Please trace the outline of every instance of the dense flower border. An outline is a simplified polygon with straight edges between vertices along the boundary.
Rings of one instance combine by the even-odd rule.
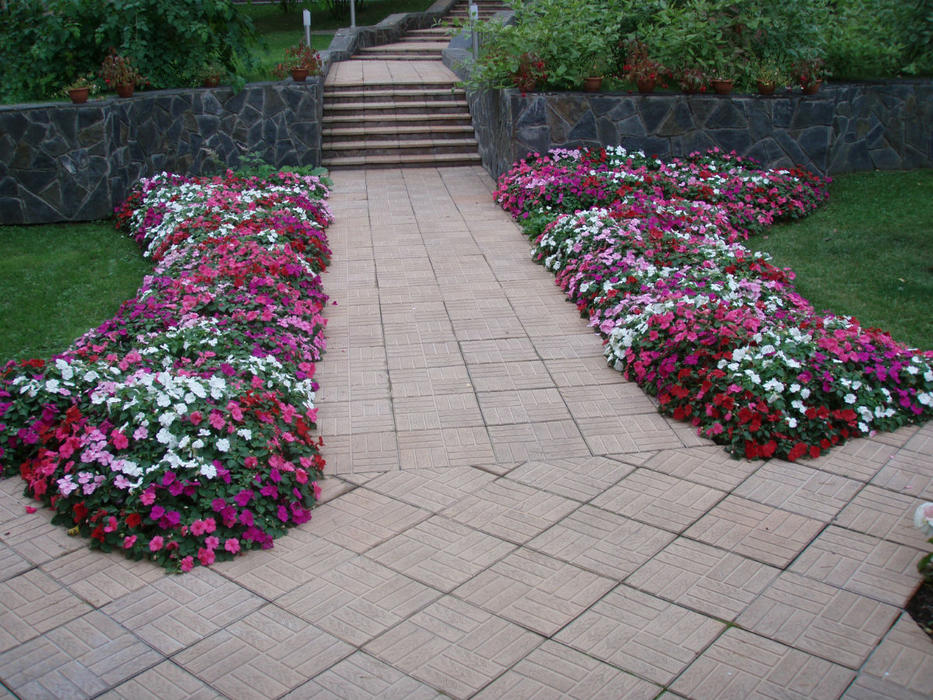
[[[661,412],[692,423],[700,434],[722,444],[737,457],[815,457],[848,438],[933,418],[933,353],[909,349],[879,330],[861,328],[854,318],[818,314],[794,289],[792,271],[773,267],[767,256],[749,251],[740,242],[778,220],[803,217],[827,197],[825,181],[799,169],[767,171],[750,160],[714,151],[665,162],[620,147],[595,150],[556,150],[521,161],[500,178],[495,198],[535,239],[533,258],[556,274],[558,284],[604,338],[608,362],[659,399]]]
[[[315,435],[315,365],[325,349],[323,309],[327,299],[319,276],[330,260],[324,229],[333,220],[325,201],[329,191],[320,178],[280,172],[263,180],[227,176],[209,179],[164,174],[142,182],[117,213],[117,221],[156,263],[136,297],[124,303],[116,316],[76,341],[67,352],[48,361],[9,362],[0,373],[0,458],[5,476],[18,472],[27,482],[26,492],[55,508],[54,520],[91,539],[92,547],[123,550],[128,557],[154,559],[170,570],[187,570],[258,547],[266,548],[291,525],[307,521],[324,464]]]

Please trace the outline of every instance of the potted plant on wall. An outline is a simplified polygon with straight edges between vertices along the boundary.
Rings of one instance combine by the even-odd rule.
[[[135,87],[146,84],[146,79],[133,64],[130,57],[121,56],[112,48],[111,51],[101,64],[100,75],[106,85],[114,89],[120,98],[132,97]]]
[[[210,59],[197,71],[196,80],[202,87],[209,88],[217,87],[226,74],[226,70],[222,64],[215,59]]]
[[[825,63],[822,58],[812,55],[801,59],[794,64],[794,75],[801,88],[802,94],[815,94],[819,89],[824,79],[827,75]]]
[[[662,64],[651,58],[647,45],[641,41],[634,40],[627,43],[625,63],[623,67],[624,77],[636,84],[639,92],[644,93],[651,93],[665,70]]]
[[[775,91],[776,87],[784,80],[784,73],[774,61],[763,59],[757,63],[755,70],[755,76],[756,84],[759,94],[764,95],[772,95]]]
[[[323,63],[319,53],[308,45],[302,43],[285,49],[285,60],[277,65],[273,71],[273,75],[280,80],[291,74],[295,82],[304,82],[308,76],[321,75]]]
[[[90,95],[95,94],[99,91],[99,86],[93,73],[88,73],[77,78],[66,86],[63,90],[63,94],[67,95],[74,104],[81,104],[86,103]]]

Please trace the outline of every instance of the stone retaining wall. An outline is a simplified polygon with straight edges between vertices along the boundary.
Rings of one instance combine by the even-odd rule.
[[[255,153],[274,166],[320,164],[321,146],[322,78],[300,82],[251,83],[238,93],[229,88],[146,91],[131,98],[94,100],[80,106],[65,103],[0,106],[0,224],[38,223],[91,220],[109,217],[136,180],[165,170],[194,175],[208,174],[237,166],[243,153]]]
[[[495,177],[508,170],[512,162],[532,152],[542,153],[554,147],[620,145],[663,157],[678,156],[714,147],[756,158],[768,167],[802,166],[826,174],[864,170],[933,167],[933,80],[913,80],[882,83],[830,84],[811,97],[792,92],[777,96],[602,93],[532,93],[524,95],[513,89],[480,91],[467,96],[485,168]],[[445,52],[445,61],[463,77],[467,52],[454,45]]]

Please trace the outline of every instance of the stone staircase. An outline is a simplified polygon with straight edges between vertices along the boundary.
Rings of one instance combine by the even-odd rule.
[[[345,83],[324,88],[323,143],[322,164],[326,167],[377,167],[467,165],[480,163],[480,159],[464,91],[455,87],[456,82],[421,84],[415,83]]]
[[[410,30],[398,42],[361,48],[345,66],[337,63],[342,75],[349,74],[352,62],[360,62],[354,75],[400,75],[409,77],[379,80],[330,76],[324,86],[322,145],[322,165],[328,168],[358,168],[475,165],[481,162],[464,91],[456,87],[456,76],[442,64],[442,51],[450,43],[446,27],[440,25],[433,28]],[[507,7],[497,0],[480,0],[480,17],[485,18]],[[467,16],[468,2],[464,0],[455,6],[449,16]],[[410,77],[418,74],[433,76],[420,82]],[[382,61],[386,70],[376,71],[373,62]]]
[[[478,7],[479,11],[479,17],[482,21],[488,19],[497,12],[510,9],[507,3],[496,0],[473,0]],[[451,19],[469,19],[469,0],[462,0],[452,8],[447,17]]]

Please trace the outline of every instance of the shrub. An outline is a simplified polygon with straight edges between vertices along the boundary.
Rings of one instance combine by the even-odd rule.
[[[20,0],[0,5],[0,96],[5,102],[47,98],[81,74],[97,68],[111,49],[128,58],[148,77],[153,87],[163,88],[195,83],[200,69],[211,60],[220,61],[232,74],[251,65],[249,47],[257,40],[251,21],[238,13],[231,0],[175,0],[169,3],[158,0]]]

